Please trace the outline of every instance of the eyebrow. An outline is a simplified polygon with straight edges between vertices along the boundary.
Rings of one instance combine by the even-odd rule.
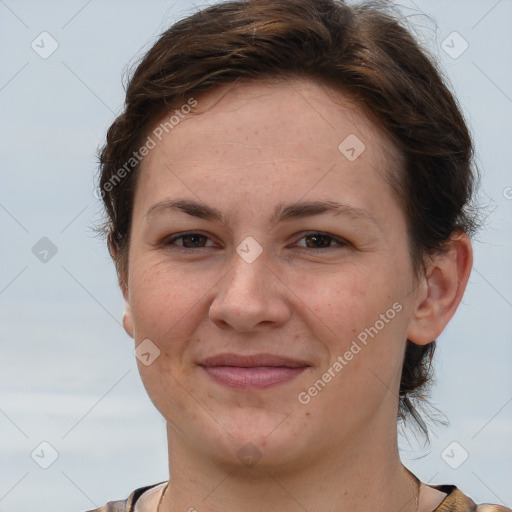
[[[344,214],[358,220],[370,221],[374,224],[379,225],[373,216],[366,210],[337,202],[328,201],[314,201],[298,202],[287,205],[277,205],[270,220],[271,224],[275,224],[284,221],[318,215],[325,213],[333,213],[336,215]],[[175,199],[173,200],[164,200],[155,204],[149,208],[145,215],[146,219],[163,210],[164,211],[176,209],[192,216],[207,220],[218,221],[228,225],[227,218],[218,209],[196,201],[187,199]]]

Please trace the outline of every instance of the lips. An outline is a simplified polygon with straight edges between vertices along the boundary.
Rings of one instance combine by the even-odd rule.
[[[231,366],[244,368],[259,367],[279,367],[296,368],[309,366],[306,362],[269,354],[241,355],[229,353],[225,353],[210,357],[204,360],[200,365],[206,367]]]
[[[243,390],[254,389],[262,389],[285,383],[293,379],[309,367],[305,361],[269,354],[242,355],[227,353],[206,358],[199,365],[212,379],[222,385]]]

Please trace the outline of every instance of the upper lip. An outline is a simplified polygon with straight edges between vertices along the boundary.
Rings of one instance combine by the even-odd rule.
[[[263,353],[262,354],[246,355],[242,355],[231,353],[224,353],[218,355],[206,358],[199,363],[200,366],[208,367],[223,366],[244,367],[248,368],[253,367],[282,367],[297,368],[310,366],[309,364],[302,360],[289,358],[281,356]]]

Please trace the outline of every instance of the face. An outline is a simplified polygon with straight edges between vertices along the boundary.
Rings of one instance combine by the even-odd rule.
[[[197,97],[197,113],[189,114],[162,136],[144,160],[135,195],[125,296],[127,306],[123,325],[138,345],[144,341],[146,361],[137,363],[148,394],[181,441],[193,451],[236,465],[245,454],[262,459],[260,465],[309,463],[325,453],[344,449],[354,440],[396,430],[397,395],[404,349],[412,317],[414,280],[407,240],[406,220],[386,177],[397,170],[399,155],[383,133],[347,98],[306,80],[280,84],[258,83],[224,87]]]

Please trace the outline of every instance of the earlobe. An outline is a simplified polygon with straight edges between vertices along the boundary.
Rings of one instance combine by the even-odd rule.
[[[123,315],[123,326],[125,330],[130,337],[134,338],[133,323],[131,308],[128,302],[125,299],[125,307]]]
[[[128,287],[127,286],[126,281],[120,278],[119,280],[119,284],[124,300],[123,325],[126,332],[130,337],[134,338],[133,321],[132,315],[131,308],[129,301]]]
[[[117,250],[109,237],[108,246],[109,244],[109,251],[113,259],[116,264],[116,268],[118,280],[118,284],[124,299],[124,309],[122,322],[124,330],[130,337],[134,338],[133,322],[130,304],[129,303],[128,287],[126,274],[122,273],[119,266]]]
[[[472,266],[472,249],[468,234],[459,232],[453,235],[445,245],[442,251],[433,256],[427,267],[426,273],[416,290],[416,301],[414,305],[413,317],[410,323],[407,338],[418,345],[425,345],[433,341],[440,335],[455,312],[460,303],[467,284]]]

